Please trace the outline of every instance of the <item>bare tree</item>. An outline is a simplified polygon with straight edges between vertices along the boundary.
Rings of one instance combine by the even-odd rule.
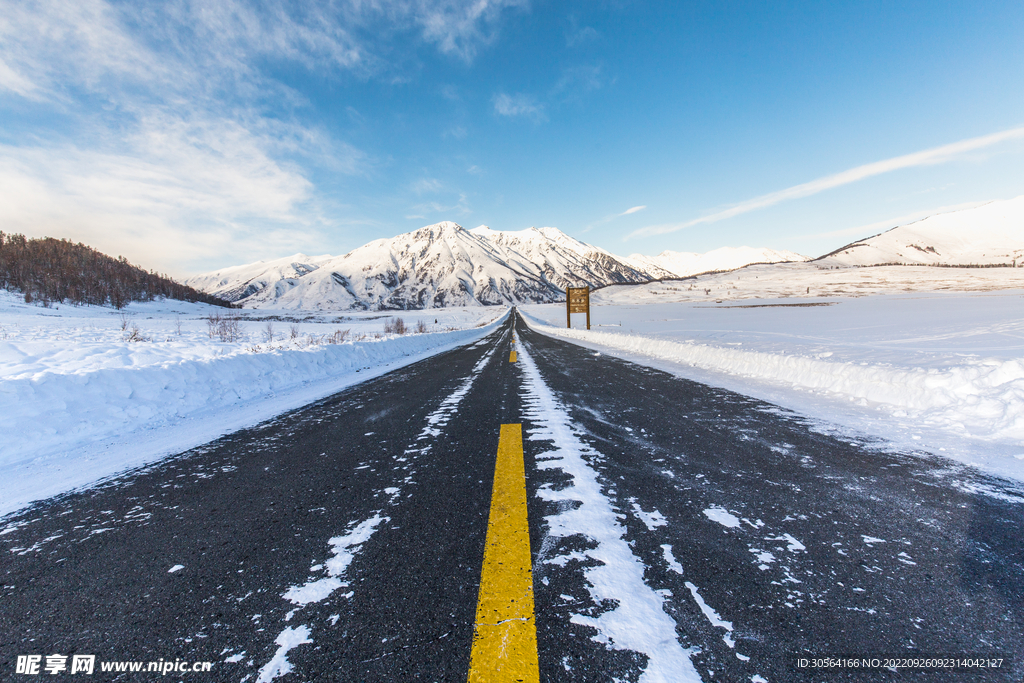
[[[390,320],[385,322],[384,327],[384,334],[393,334],[404,335],[408,330],[403,319],[398,317],[395,317]]]

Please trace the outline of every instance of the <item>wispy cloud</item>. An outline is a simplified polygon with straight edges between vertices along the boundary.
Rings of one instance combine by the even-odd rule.
[[[670,233],[697,225],[713,223],[790,200],[802,198],[871,177],[898,170],[915,167],[941,164],[961,158],[972,152],[1012,140],[1024,138],[1024,126],[997,133],[965,140],[860,166],[775,192],[759,196],[705,216],[681,223],[647,226],[631,233],[624,239]]]
[[[647,205],[637,205],[619,213],[608,215],[588,225],[580,231],[583,235],[596,227],[610,222],[621,217],[637,213],[646,209]]]
[[[57,128],[42,122],[20,141],[0,147],[0,222],[5,229],[77,239],[159,269],[184,272],[215,265],[209,261],[230,251],[232,259],[262,258],[269,252],[290,250],[321,238],[329,225],[313,179],[318,171],[364,175],[374,164],[365,153],[290,114],[310,104],[276,77],[265,65],[286,64],[325,74],[344,72],[363,78],[400,79],[395,47],[420,44],[467,62],[496,36],[504,12],[525,5],[526,0],[355,0],[326,4],[265,0],[171,0],[161,3],[118,3],[105,0],[0,0],[0,97],[30,99],[67,124]],[[468,212],[464,197],[451,209]],[[358,111],[348,111],[358,124]]]
[[[453,204],[443,204],[439,202],[430,202],[418,204],[411,207],[415,212],[414,217],[431,216],[443,220],[447,220],[451,213],[456,213],[462,215],[468,215],[472,213],[472,209],[469,207],[467,195],[461,192],[458,197],[458,201]]]
[[[157,124],[146,122],[142,130],[133,135],[124,153],[62,147],[57,149],[0,147],[0,182],[5,200],[0,201],[0,221],[8,230],[80,240],[109,253],[122,254],[145,265],[163,268],[201,262],[231,249],[238,257],[249,256],[269,247],[286,248],[321,229],[308,206],[312,187],[308,179],[268,158],[259,141],[243,129],[231,126],[194,129],[180,123],[162,121]]]
[[[444,186],[440,180],[433,178],[422,178],[413,182],[410,189],[418,195],[438,193]]]
[[[565,34],[567,47],[574,47],[595,40],[599,37],[599,32],[590,26],[580,26],[576,16],[570,14],[569,21],[569,25]]]
[[[383,6],[392,5],[392,11],[408,12],[422,28],[424,38],[437,44],[442,52],[455,55],[468,62],[473,59],[479,46],[494,41],[497,22],[503,11],[509,8],[523,8],[528,6],[528,0],[416,0],[412,2],[393,1],[381,2]]]
[[[543,105],[537,103],[531,95],[521,93],[512,95],[505,93],[499,93],[493,97],[494,110],[498,115],[509,117],[527,117],[539,122],[545,118]]]
[[[602,87],[601,72],[603,68],[599,65],[580,65],[563,68],[561,76],[550,91],[553,97],[558,97],[564,101],[580,100],[584,95]]]

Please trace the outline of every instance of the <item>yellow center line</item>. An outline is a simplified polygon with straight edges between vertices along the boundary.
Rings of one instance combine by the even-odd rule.
[[[501,427],[478,602],[468,681],[494,683],[515,682],[538,683],[539,676],[528,521],[521,424],[505,424]]]
[[[509,362],[513,363],[517,362],[517,352],[513,349],[510,353]]]

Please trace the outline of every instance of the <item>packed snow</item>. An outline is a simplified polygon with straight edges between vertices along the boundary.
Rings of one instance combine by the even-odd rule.
[[[535,456],[539,470],[559,470],[570,478],[570,483],[559,490],[542,486],[537,495],[543,499],[564,504],[562,511],[545,518],[550,535],[559,539],[583,535],[591,543],[589,549],[544,560],[549,563],[563,565],[571,559],[593,559],[599,563],[582,570],[594,605],[615,605],[597,616],[574,614],[570,621],[596,629],[593,639],[612,648],[629,650],[646,655],[647,660],[639,681],[650,683],[700,681],[700,676],[690,660],[693,651],[682,648],[676,635],[676,624],[664,609],[664,597],[644,582],[645,567],[625,538],[626,531],[612,502],[603,491],[599,474],[590,463],[601,456],[582,441],[565,408],[544,381],[530,354],[520,343],[516,345],[526,384],[526,412],[533,426],[526,437],[532,441],[553,441],[554,449]]]
[[[716,522],[728,528],[738,528],[740,525],[740,519],[723,508],[717,507],[711,507],[703,511],[703,514],[711,520]]]
[[[291,672],[292,666],[287,658],[289,651],[300,645],[312,643],[309,637],[311,633],[309,628],[303,625],[295,628],[289,627],[280,633],[275,642],[279,646],[273,658],[260,671],[256,683],[269,683],[273,679]]]
[[[1021,268],[974,269],[902,267],[819,270],[812,264],[779,264],[697,279],[697,287],[715,285],[721,299],[679,283],[607,288],[593,294],[590,332],[582,328],[585,316],[575,314],[572,329],[566,329],[564,305],[533,305],[519,308],[539,331],[693,379],[761,398],[817,420],[817,428],[879,441],[881,445],[947,456],[1003,476],[1024,479],[1024,276]],[[840,273],[849,279],[864,275],[864,271],[875,271],[863,280],[859,296],[817,296]],[[907,292],[900,274],[924,290],[929,281],[906,272],[923,270],[957,288],[976,291]],[[767,298],[750,299],[760,290]]]
[[[187,449],[332,394],[348,386],[447,349],[475,341],[493,330],[507,310],[494,308],[449,309],[400,313],[409,329],[405,334],[383,332],[395,315],[360,313],[339,317],[262,311],[258,314],[174,301],[135,303],[120,311],[105,307],[56,305],[50,308],[24,304],[17,295],[0,291],[0,431],[5,435],[0,450],[0,514],[8,513],[34,500],[52,496]],[[422,321],[424,333],[412,331]]]

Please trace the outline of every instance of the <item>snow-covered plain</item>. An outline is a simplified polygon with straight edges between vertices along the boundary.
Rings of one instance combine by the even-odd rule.
[[[351,385],[447,349],[473,341],[492,331],[507,309],[475,307],[405,312],[399,314],[410,329],[422,320],[427,333],[385,334],[383,325],[395,316],[374,312],[324,316],[268,311],[235,311],[175,301],[133,303],[121,312],[105,307],[60,305],[50,308],[24,304],[19,296],[0,290],[0,513],[6,514],[30,502],[79,487],[200,444],[322,398]],[[211,331],[209,315],[238,315],[237,339],[225,341]]]
[[[812,262],[763,265],[687,280],[604,288],[593,293],[593,331],[565,327],[562,304],[520,306],[539,330],[685,376],[767,400],[815,419],[821,429],[876,438],[880,443],[943,455],[1007,476],[1024,480],[1024,268],[943,268],[923,266],[824,268]],[[347,386],[487,334],[507,309],[495,307],[450,308],[400,312],[409,328],[423,320],[427,334],[386,335],[382,327],[395,314],[380,312],[329,314],[259,310],[234,311],[172,301],[132,304],[123,312],[104,307],[28,306],[12,293],[0,294],[0,514],[202,443],[328,395]],[[209,315],[239,315],[239,338],[228,342],[210,334]],[[328,343],[338,330],[349,330],[343,344]]]
[[[591,331],[585,331],[585,316],[574,314],[573,329],[566,329],[564,305],[532,305],[519,308],[540,331],[612,354],[769,401],[815,419],[820,429],[869,438],[883,445],[946,456],[1003,476],[1024,479],[1024,277],[1022,268],[972,269],[905,267],[820,270],[808,263],[752,267],[732,273],[689,281],[603,289],[593,294]],[[950,289],[977,289],[973,291],[904,291],[933,288],[941,281]]]

